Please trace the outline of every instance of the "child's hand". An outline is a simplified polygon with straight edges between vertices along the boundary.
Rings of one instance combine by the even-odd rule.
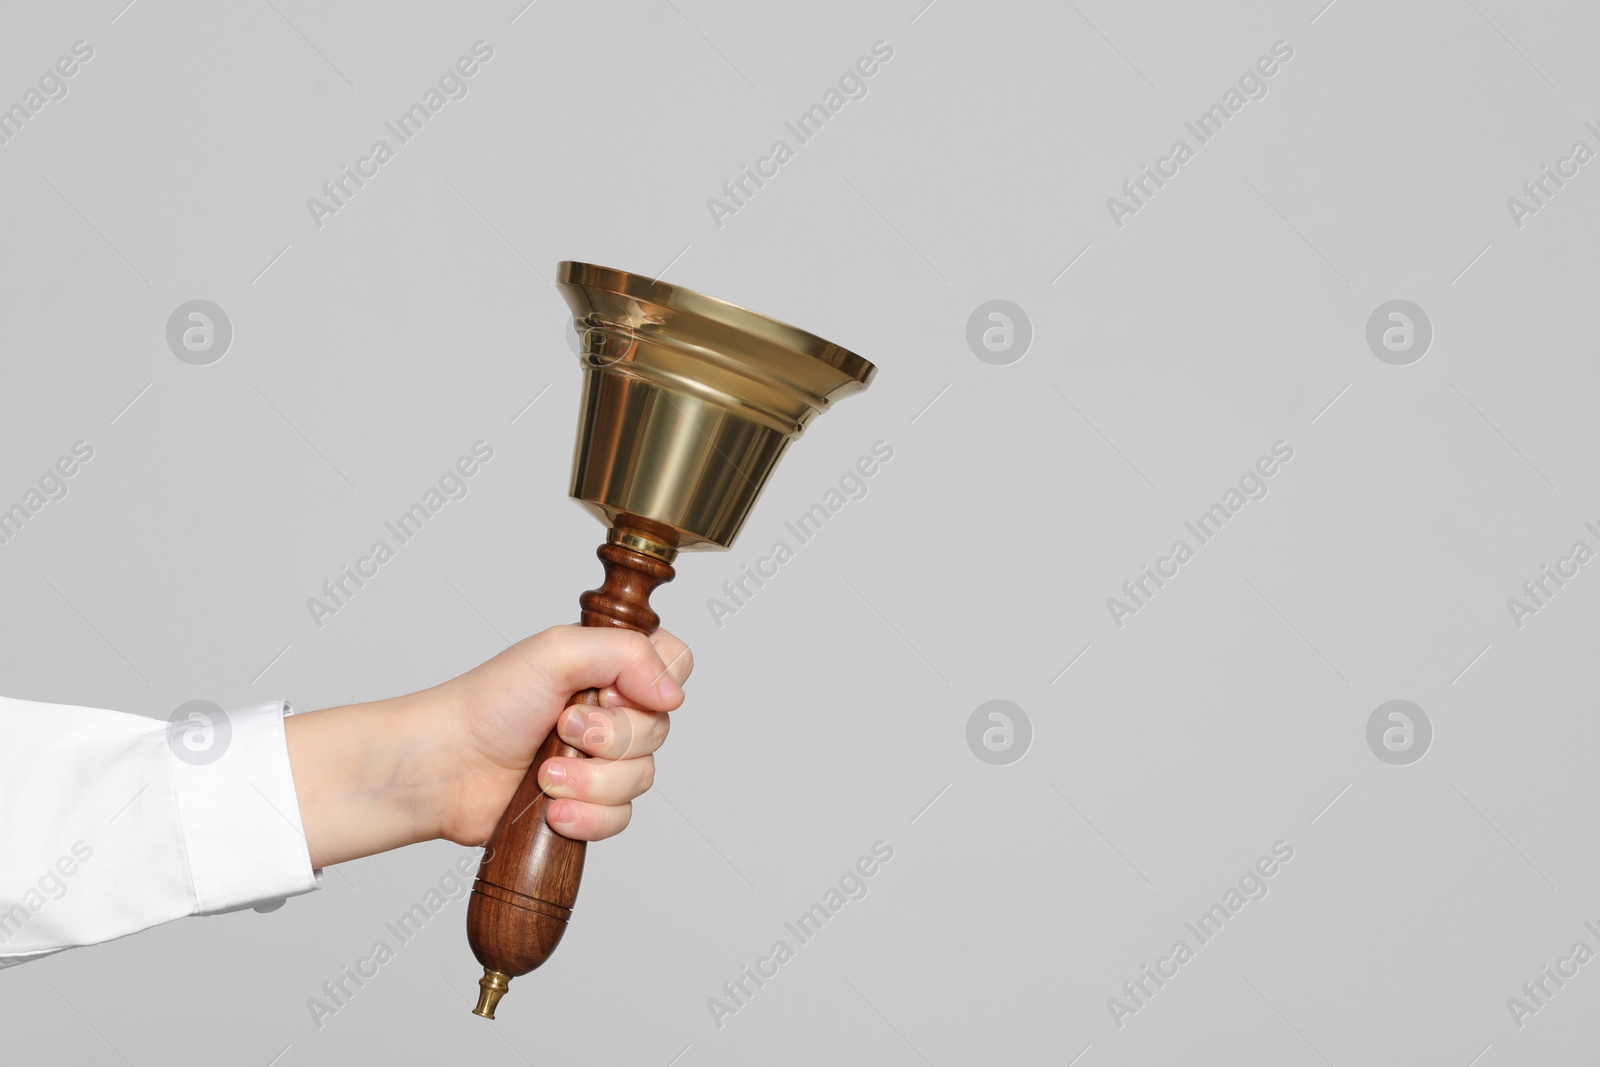
[[[444,838],[469,846],[486,843],[547,733],[559,720],[562,739],[597,759],[550,758],[540,770],[540,784],[556,801],[546,813],[555,830],[574,839],[599,840],[621,832],[631,818],[631,800],[649,789],[654,777],[653,753],[667,736],[669,711],[680,706],[693,659],[682,642],[661,629],[648,637],[627,630],[560,626],[528,638],[471,671],[431,689],[406,696],[285,719],[291,765],[312,864],[321,867],[425,840]],[[599,706],[566,705],[571,696],[590,687],[600,691]]]
[[[464,735],[457,749],[460,763],[455,794],[441,829],[441,837],[472,846],[486,842],[553,724],[565,742],[595,758],[551,758],[539,770],[539,782],[549,796],[564,799],[547,807],[547,820],[561,835],[593,842],[621,833],[631,818],[631,801],[649,789],[654,777],[653,754],[668,735],[669,713],[684,700],[681,685],[692,671],[692,657],[683,642],[662,629],[647,637],[628,630],[561,626],[529,638],[456,680],[466,693],[457,715]],[[591,688],[600,689],[599,706],[567,703],[575,693]]]

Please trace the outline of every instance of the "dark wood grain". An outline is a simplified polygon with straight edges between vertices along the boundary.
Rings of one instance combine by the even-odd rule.
[[[567,927],[581,882],[586,844],[563,837],[550,827],[544,815],[550,801],[538,783],[538,769],[551,757],[584,758],[584,754],[564,743],[553,729],[545,740],[488,843],[468,908],[468,942],[481,965],[510,977],[522,976],[545,962],[555,950]],[[647,603],[652,590],[674,577],[674,568],[660,560],[607,543],[596,552],[606,569],[602,586],[581,594],[581,625],[622,627],[647,633],[659,626],[659,618]],[[592,689],[575,695],[569,703],[598,704],[598,692]]]

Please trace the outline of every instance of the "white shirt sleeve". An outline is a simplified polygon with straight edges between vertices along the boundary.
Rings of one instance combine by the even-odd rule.
[[[184,916],[215,914],[259,905],[262,911],[322,885],[322,876],[310,864],[289,762],[283,721],[289,705],[278,701],[226,712],[208,704],[174,723],[121,712],[0,698],[0,967],[120,937]]]

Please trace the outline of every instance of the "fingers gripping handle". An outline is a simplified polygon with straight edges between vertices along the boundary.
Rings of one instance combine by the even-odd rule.
[[[538,783],[538,771],[550,757],[583,758],[584,754],[564,743],[553,729],[544,741],[490,839],[468,905],[468,943],[485,970],[474,1014],[491,1019],[511,980],[538,967],[552,955],[564,934],[581,882],[586,843],[565,838],[550,827],[545,814],[551,799]],[[597,551],[605,569],[605,583],[581,596],[582,625],[622,627],[648,633],[656,628],[660,620],[648,604],[649,593],[675,575],[672,566],[658,559],[608,543]],[[592,689],[574,695],[570,703],[598,704],[599,692]]]

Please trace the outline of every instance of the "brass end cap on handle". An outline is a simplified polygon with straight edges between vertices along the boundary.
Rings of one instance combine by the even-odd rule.
[[[479,979],[480,995],[472,1013],[477,1016],[491,1020],[495,1019],[495,1008],[508,990],[511,976],[497,970],[485,967],[483,977]]]

